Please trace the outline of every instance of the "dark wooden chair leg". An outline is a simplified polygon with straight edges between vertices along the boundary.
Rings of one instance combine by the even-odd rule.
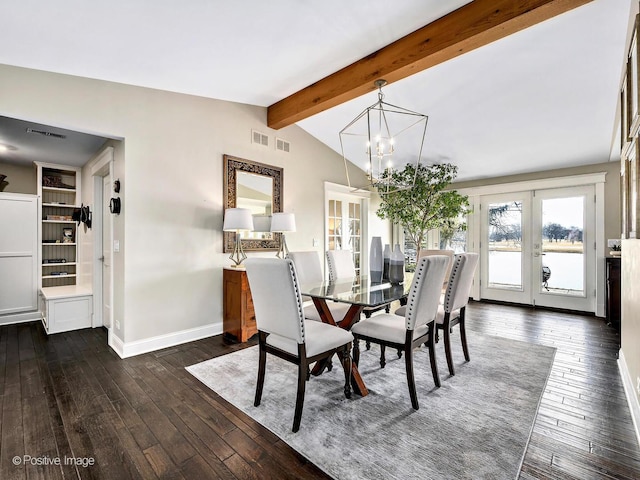
[[[381,368],[385,368],[386,363],[385,352],[385,345],[380,345],[381,351],[380,360],[380,364]]]
[[[294,418],[293,426],[292,430],[294,433],[298,431],[300,426],[305,394],[306,382],[306,373],[308,369],[308,365],[306,364],[306,360],[301,358],[298,371],[298,383],[297,394]]]
[[[435,348],[435,335],[434,330],[436,329],[435,325],[436,324],[432,322],[429,328],[428,341],[430,361],[434,382],[437,387],[441,386],[440,380],[438,372],[437,362]]]
[[[450,375],[453,376],[455,375],[455,371],[452,357],[451,344],[451,336],[450,317],[450,313],[445,313],[444,321],[443,326],[445,351],[447,363]]]
[[[366,343],[366,349],[367,351],[370,350],[371,345],[370,341],[367,340]]]
[[[263,391],[264,380],[265,376],[266,364],[266,352],[264,348],[266,340],[265,334],[261,332],[259,342],[259,366],[258,375],[255,398],[254,401],[254,406],[259,406],[261,402],[261,398]]]
[[[463,307],[460,312],[459,323],[460,332],[462,344],[464,355],[466,361],[470,361],[470,357],[468,349],[466,334],[465,321],[465,307]]]
[[[419,410],[419,405],[418,401],[414,375],[413,365],[412,350],[411,342],[410,339],[405,347],[405,361],[407,381],[411,400],[412,406],[415,410]]]
[[[347,345],[344,350],[338,353],[341,359],[345,375],[345,381],[344,392],[347,399],[351,399],[351,378],[352,362],[350,354],[350,349],[351,345]]]
[[[385,311],[387,314],[390,313],[390,304],[387,304],[385,307]]]
[[[365,316],[366,319],[367,317],[367,319],[371,317],[372,313],[371,311],[367,310],[366,310],[363,312]]]
[[[359,340],[358,338],[354,338],[353,347],[353,361],[357,367],[359,364],[360,353],[359,344]]]
[[[397,349],[397,354],[398,358],[402,358],[402,353],[403,353],[401,349]]]

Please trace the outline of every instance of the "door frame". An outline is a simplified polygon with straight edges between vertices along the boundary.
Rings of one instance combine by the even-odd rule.
[[[535,191],[532,200],[532,209],[534,222],[539,222],[542,218],[542,201],[549,199],[579,197],[584,197],[583,213],[584,217],[583,232],[583,277],[584,281],[583,290],[586,295],[572,296],[543,291],[541,281],[532,285],[532,298],[535,305],[546,306],[587,311],[595,311],[595,306],[597,291],[594,272],[596,265],[595,250],[594,246],[597,242],[593,234],[595,225],[590,225],[591,222],[595,222],[594,201],[595,190],[592,184],[583,186],[555,189],[539,190]],[[543,261],[542,257],[533,255],[532,260],[532,268],[541,273]],[[533,239],[534,243],[539,242],[541,247],[544,241],[544,237],[541,225],[534,225],[534,232],[540,234],[540,238]],[[542,254],[542,247],[538,253]],[[590,294],[595,291],[594,295]]]
[[[518,192],[484,195],[480,196],[480,209],[481,227],[479,233],[480,237],[479,246],[480,260],[478,270],[480,274],[479,290],[481,297],[483,291],[489,290],[489,262],[488,207],[489,203],[503,203],[518,200],[522,200],[521,229],[522,240],[520,253],[521,271],[521,289],[510,289],[493,287],[501,301],[528,304],[531,300],[532,294],[528,285],[532,276],[532,262],[527,260],[531,254],[532,245],[530,228],[531,224],[531,215],[532,195],[530,191],[520,191]],[[492,299],[487,296],[483,297]]]
[[[369,275],[369,215],[371,192],[368,191],[330,182],[324,182],[324,196],[323,213],[324,221],[323,244],[323,253],[324,261],[322,262],[326,270],[326,257],[325,253],[328,248],[328,203],[331,195],[344,195],[351,196],[355,199],[359,199],[361,204],[361,266],[360,270],[361,274]]]
[[[93,201],[94,209],[92,222],[93,228],[93,295],[93,317],[92,328],[104,326],[103,311],[103,279],[101,258],[103,251],[103,221],[104,223],[102,204],[109,192],[103,192],[103,177],[109,177],[109,183],[113,183],[114,163],[114,148],[109,146],[102,151],[91,168],[91,174],[93,181]],[[111,316],[108,329],[110,337],[113,328],[113,267],[109,274],[110,294]],[[107,220],[109,222],[111,235],[110,245],[113,245],[113,217],[109,216]]]
[[[455,189],[458,193],[468,196],[471,212],[468,219],[467,226],[468,241],[467,246],[468,251],[480,253],[481,225],[480,207],[481,201],[481,196],[502,193],[512,193],[530,190],[540,190],[587,185],[594,185],[595,191],[595,228],[594,237],[596,244],[596,316],[605,317],[605,267],[604,263],[606,244],[604,226],[605,206],[605,179],[607,172],[596,172],[587,174],[505,183]],[[476,271],[475,281],[471,293],[472,297],[476,300],[480,300],[480,272]]]

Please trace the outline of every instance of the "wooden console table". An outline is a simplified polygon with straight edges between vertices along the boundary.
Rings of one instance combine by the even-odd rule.
[[[253,302],[246,273],[243,268],[224,267],[223,272],[223,325],[224,335],[226,339],[245,342],[258,332],[257,327]]]

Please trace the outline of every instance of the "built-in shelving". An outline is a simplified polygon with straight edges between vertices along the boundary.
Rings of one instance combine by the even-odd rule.
[[[69,286],[76,283],[79,254],[78,229],[77,223],[73,219],[74,211],[80,208],[81,201],[80,168],[36,162],[38,189],[38,194],[40,198],[40,215],[39,242],[41,246],[40,273],[41,287]],[[60,262],[49,263],[59,258]]]

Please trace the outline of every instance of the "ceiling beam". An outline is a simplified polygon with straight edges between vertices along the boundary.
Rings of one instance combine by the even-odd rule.
[[[475,0],[470,3],[371,54],[268,107],[267,123],[270,128],[279,129],[375,90],[374,80],[384,78],[389,84],[397,81],[546,20],[593,0]]]

